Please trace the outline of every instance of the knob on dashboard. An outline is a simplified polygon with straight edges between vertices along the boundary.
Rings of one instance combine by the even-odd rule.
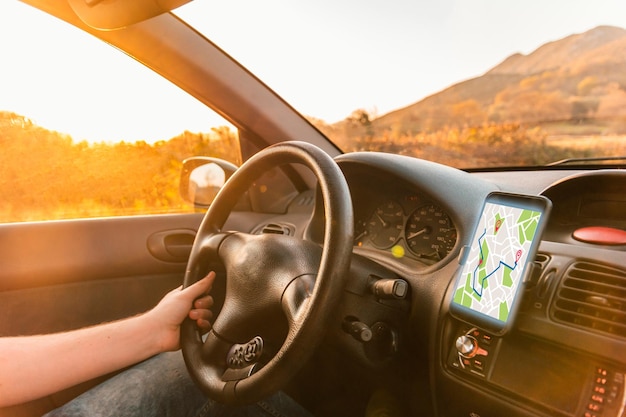
[[[467,335],[460,335],[456,340],[455,346],[457,350],[462,356],[467,357],[473,357],[476,353],[478,349],[478,344],[475,338]]]

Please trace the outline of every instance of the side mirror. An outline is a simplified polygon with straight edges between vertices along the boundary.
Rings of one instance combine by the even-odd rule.
[[[237,166],[227,161],[210,157],[193,157],[184,160],[179,185],[179,191],[182,198],[197,207],[202,208],[210,206],[219,191],[231,175],[237,170]]]

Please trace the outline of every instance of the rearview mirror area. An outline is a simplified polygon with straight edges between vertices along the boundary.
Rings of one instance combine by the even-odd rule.
[[[68,0],[68,2],[78,17],[85,23],[93,28],[101,30],[113,30],[122,28],[154,17],[170,11],[191,1],[192,0]]]
[[[231,175],[237,170],[237,166],[227,161],[216,158],[208,157],[194,157],[184,160],[180,180],[179,191],[182,198],[196,207],[203,208],[210,206],[219,191]]]

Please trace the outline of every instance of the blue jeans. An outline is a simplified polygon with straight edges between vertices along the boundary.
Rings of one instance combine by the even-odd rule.
[[[48,413],[45,417],[77,417],[81,416],[98,417],[148,417],[153,416],[176,417],[311,417],[309,413],[287,395],[281,392],[253,405],[238,407],[227,406],[208,399],[195,385],[188,374],[181,351],[160,354],[121,373],[88,391],[61,407]]]

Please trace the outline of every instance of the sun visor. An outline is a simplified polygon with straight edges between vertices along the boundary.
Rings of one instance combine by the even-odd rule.
[[[122,28],[151,18],[170,11],[178,7],[191,1],[192,0],[68,0],[68,2],[76,14],[83,22],[92,27],[101,30],[112,30]]]

